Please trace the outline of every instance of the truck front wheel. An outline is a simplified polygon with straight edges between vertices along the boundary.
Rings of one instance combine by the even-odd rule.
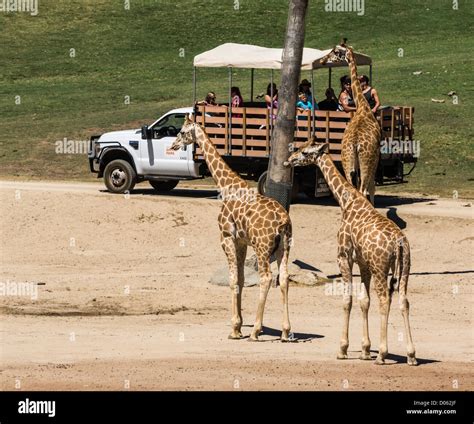
[[[179,181],[180,180],[170,180],[166,181],[149,181],[151,186],[157,191],[160,192],[165,192],[170,191],[176,187]]]
[[[109,192],[116,193],[123,193],[127,191],[131,191],[134,187],[136,182],[136,173],[130,163],[122,159],[118,159],[112,161],[106,165],[104,172],[104,182]]]

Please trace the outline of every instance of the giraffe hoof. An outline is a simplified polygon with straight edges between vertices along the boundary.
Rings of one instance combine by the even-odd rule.
[[[339,352],[337,356],[337,359],[340,360],[348,359],[348,357],[347,353],[343,353]]]
[[[385,360],[382,358],[378,356],[375,361],[375,364],[378,365],[385,365]]]
[[[258,337],[250,336],[248,339],[249,342],[259,342],[259,341]]]
[[[409,357],[411,356],[407,357],[407,364],[410,366],[417,366],[418,364],[418,363],[415,357]]]
[[[362,353],[359,357],[360,360],[370,360],[372,359],[369,353]]]
[[[228,339],[233,340],[239,340],[243,338],[243,337],[241,333],[235,334],[231,333],[228,337]]]

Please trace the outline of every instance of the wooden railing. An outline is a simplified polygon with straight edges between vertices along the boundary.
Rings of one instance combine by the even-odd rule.
[[[196,122],[204,126],[208,135],[221,155],[260,157],[268,157],[270,152],[270,139],[274,122],[271,118],[271,112],[268,108],[246,107],[232,108],[232,117],[228,108],[224,106],[198,106],[195,115]],[[319,110],[315,111],[314,124],[310,110],[297,114],[295,129],[294,147],[298,148],[304,143],[311,139],[313,131],[318,140],[329,142],[332,159],[339,162],[344,131],[353,114],[344,112]],[[382,139],[405,139],[413,137],[413,107],[395,107],[390,109],[381,111],[376,115],[382,129]],[[202,160],[202,152],[198,147],[196,153],[197,158]],[[272,112],[276,115],[276,109]]]

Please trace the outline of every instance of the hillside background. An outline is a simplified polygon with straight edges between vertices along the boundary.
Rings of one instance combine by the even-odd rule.
[[[130,10],[125,9],[123,0],[39,0],[39,15],[0,12],[0,176],[6,178],[92,180],[85,155],[55,155],[55,141],[64,139],[85,141],[93,134],[111,130],[138,127],[155,119],[170,108],[192,105],[192,62],[195,55],[225,42],[249,43],[270,47],[282,47],[286,28],[287,0],[206,0],[198,1],[130,0]],[[383,104],[415,105],[416,136],[421,142],[421,158],[407,185],[388,189],[452,196],[454,190],[462,197],[474,197],[473,130],[474,9],[470,0],[459,0],[459,10],[453,10],[452,0],[365,0],[365,14],[324,12],[324,1],[310,0],[305,46],[323,49],[333,47],[343,35],[355,49],[371,56],[374,62],[373,85],[378,89]],[[198,76],[198,97],[203,97],[208,90],[216,90],[219,101],[225,101],[227,94],[227,70],[200,70]],[[246,100],[249,96],[249,71],[236,70],[233,77]],[[315,75],[317,100],[322,99],[327,85],[327,71],[317,71]],[[269,80],[269,71],[256,71],[256,93],[263,92]],[[455,105],[447,94],[452,89],[458,94],[459,104]],[[446,103],[432,103],[431,98],[444,99]],[[334,73],[334,82],[343,71]],[[399,57],[399,49],[403,49],[403,57]]]

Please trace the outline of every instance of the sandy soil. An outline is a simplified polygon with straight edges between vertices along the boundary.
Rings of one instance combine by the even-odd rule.
[[[281,344],[279,340],[282,310],[279,290],[271,289],[264,318],[265,330],[260,343],[227,340],[230,329],[230,289],[208,284],[209,276],[226,262],[218,242],[217,216],[220,205],[212,189],[178,188],[169,196],[157,196],[144,185],[129,196],[106,194],[100,184],[1,182],[1,284],[19,288],[21,283],[39,283],[37,300],[33,294],[0,296],[1,318],[1,390],[10,390],[174,390],[474,390],[473,341],[473,208],[466,201],[378,196],[379,209],[404,227],[412,247],[412,274],[409,284],[412,328],[420,365],[412,368],[406,365],[403,325],[395,297],[389,324],[389,359],[386,366],[375,366],[372,361],[359,361],[362,316],[356,303],[352,311],[350,357],[347,361],[335,360],[341,330],[342,309],[340,296],[326,295],[326,287],[290,286],[290,316],[297,343]],[[334,277],[338,274],[335,239],[340,216],[339,209],[329,200],[318,204],[302,203],[291,206],[295,243],[290,257],[315,267],[324,275]],[[249,335],[256,311],[258,287],[246,288],[243,295],[244,334]],[[369,320],[374,358],[379,340],[378,303],[373,295]]]

